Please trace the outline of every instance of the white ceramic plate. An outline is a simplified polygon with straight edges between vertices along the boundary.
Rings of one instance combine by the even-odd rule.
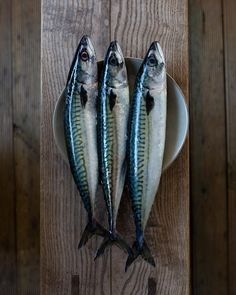
[[[166,141],[164,157],[163,164],[163,170],[167,169],[173,162],[176,158],[180,152],[186,138],[188,129],[188,112],[187,107],[184,96],[180,88],[177,84],[173,78],[168,75],[167,80],[167,120]],[[65,100],[63,91],[56,104],[53,116],[53,129],[55,141],[64,159],[68,162],[67,156],[64,132],[63,118],[64,104]],[[132,91],[136,75],[142,62],[142,59],[132,58],[126,58],[126,64],[128,73],[130,89],[130,94]],[[98,62],[99,75],[101,72],[102,62]]]

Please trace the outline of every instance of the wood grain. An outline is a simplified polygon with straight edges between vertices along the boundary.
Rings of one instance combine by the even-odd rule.
[[[236,210],[236,134],[235,130],[236,122],[236,87],[235,83],[236,79],[236,31],[235,23],[236,13],[236,2],[233,0],[223,0],[224,28],[225,59],[225,77],[226,103],[227,125],[227,150],[228,172],[228,244],[228,252],[229,290],[229,295],[233,295],[236,294],[236,255],[235,251],[236,247],[236,218],[235,214]]]
[[[169,170],[163,175],[161,185],[152,212],[146,232],[146,237],[156,261],[156,269],[149,266],[144,262],[136,262],[125,275],[124,266],[127,257],[121,253],[119,249],[112,248],[112,294],[182,294],[189,294],[189,280],[190,276],[189,261],[189,215],[188,146],[187,142],[179,158]],[[165,54],[169,73],[177,80],[188,99],[188,6],[187,1],[147,1],[135,0],[127,1],[121,0],[117,1],[111,0],[111,39],[116,39],[121,45],[126,56],[143,57],[152,41],[156,40],[160,41]],[[128,222],[132,214],[127,207],[127,195],[120,209],[120,232],[129,239],[133,237],[133,225]]]
[[[191,54],[191,91],[190,110],[191,122],[190,126],[191,142],[191,188],[192,210],[192,246],[193,286],[194,294],[199,295],[227,294],[227,200],[226,165],[226,146],[224,86],[224,74],[222,20],[222,8],[221,1],[209,0],[210,1],[190,0]]]
[[[110,294],[110,262],[109,255],[103,257],[97,261],[93,262],[93,255],[98,244],[94,237],[80,252],[77,248],[80,237],[86,221],[86,214],[75,186],[68,166],[64,162],[54,142],[52,127],[52,117],[55,104],[64,87],[71,62],[79,41],[83,34],[87,34],[92,37],[99,59],[103,58],[107,46],[109,42],[109,1],[102,0],[66,1],[62,0],[58,1],[42,0],[43,27],[42,34],[42,98],[41,123],[41,207],[41,295],[67,294],[75,293],[88,295],[93,294]]]
[[[183,88],[187,97],[188,91],[187,1],[174,1],[174,5],[168,1],[152,2],[122,1],[111,1],[111,8],[108,1],[87,1],[78,4],[43,0],[43,23],[42,46],[43,55],[42,76],[43,99],[42,104],[41,147],[41,294],[68,294],[68,290],[85,294],[151,294],[189,294],[189,203],[188,180],[188,145],[187,143],[180,157],[169,171],[164,175],[160,191],[159,200],[155,205],[147,234],[153,253],[158,255],[158,269],[151,269],[144,263],[136,264],[129,273],[124,274],[124,265],[126,257],[116,249],[112,248],[112,260],[105,256],[94,265],[92,258],[92,250],[97,243],[92,242],[81,253],[76,250],[79,235],[84,226],[85,214],[79,200],[68,168],[63,162],[54,144],[51,126],[52,114],[55,102],[63,88],[70,62],[79,39],[83,33],[92,35],[99,57],[103,57],[109,40],[116,38],[121,44],[126,55],[143,56],[147,48],[147,44],[156,38],[160,39],[168,60],[168,70],[177,80]],[[127,224],[127,210],[122,210],[121,223]],[[147,38],[143,41],[136,36],[143,36],[144,31]],[[131,234],[132,226],[124,233]],[[147,8],[146,14],[141,13]],[[75,20],[83,20],[79,23]],[[123,203],[128,201],[124,198]],[[139,22],[139,26],[134,25]]]
[[[15,294],[16,290],[16,277],[15,234],[15,205],[14,170],[13,136],[12,119],[12,69],[11,46],[11,1],[0,1],[0,37],[1,41],[0,60],[1,67],[0,68],[0,120],[1,124],[0,133],[0,221],[0,291],[2,295]]]
[[[40,1],[36,0],[30,1],[27,0],[23,1],[12,0],[12,55],[13,61],[12,65],[13,89],[13,99],[14,149],[15,171],[16,195],[16,220],[17,224],[16,233],[17,255],[17,294],[39,294],[39,197],[40,193],[39,188],[39,147],[40,81]]]

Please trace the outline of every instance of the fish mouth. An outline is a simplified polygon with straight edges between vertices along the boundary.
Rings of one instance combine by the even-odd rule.
[[[87,47],[89,43],[89,40],[91,44],[91,41],[88,35],[84,35],[81,39],[80,44],[82,46]]]
[[[163,52],[159,42],[158,41],[154,41],[154,43],[153,41],[148,51],[149,53],[148,55],[152,53],[154,53],[157,58],[159,61],[160,62],[165,63],[165,60]]]
[[[124,63],[124,59],[123,54],[121,48],[119,44],[116,40],[115,40],[111,42],[107,52],[107,60],[111,61],[110,60],[110,59],[114,58],[117,60],[117,64],[115,63],[115,59],[113,65],[122,65]]]
[[[118,42],[118,41],[115,40],[111,42],[109,47],[108,49],[108,53],[115,52],[113,53],[118,53],[119,55],[123,57],[123,54],[120,46]]]
[[[158,41],[154,41],[154,43],[153,41],[150,47],[150,50],[158,50],[158,43],[159,45]]]
[[[109,47],[109,51],[118,51],[119,44],[117,44],[119,43],[115,40],[111,42]]]
[[[95,50],[93,46],[92,42],[89,36],[88,35],[84,35],[81,39],[79,44],[79,48],[78,52],[82,61],[86,61],[88,60],[95,59],[96,55]]]

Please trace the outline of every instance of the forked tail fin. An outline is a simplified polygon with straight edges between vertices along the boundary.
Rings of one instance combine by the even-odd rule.
[[[111,234],[110,232],[106,232],[108,233],[106,237],[104,239],[101,245],[97,251],[97,252],[94,259],[95,260],[99,257],[104,253],[105,249],[113,245],[115,245],[122,249],[123,250],[129,254],[127,255],[131,255],[132,251],[132,250],[130,247],[123,238],[122,238],[117,234]]]
[[[148,248],[147,244],[144,239],[143,244],[142,248],[138,247],[137,242],[134,243],[131,254],[129,255],[127,260],[126,263],[125,270],[126,272],[128,268],[138,257],[139,256],[143,256],[141,257],[151,265],[154,267],[155,267],[155,263],[154,258],[153,258],[149,248]]]
[[[103,237],[107,236],[107,230],[100,225],[99,223],[94,220],[90,222],[87,224],[81,238],[80,243],[79,241],[78,249],[79,249],[86,244],[89,239],[94,235],[98,235]]]

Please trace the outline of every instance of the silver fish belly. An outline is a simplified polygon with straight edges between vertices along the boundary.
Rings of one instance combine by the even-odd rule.
[[[129,90],[127,82],[127,74],[124,60],[119,44],[115,41],[110,44],[103,67],[103,71],[98,101],[98,139],[99,161],[99,165],[106,206],[108,214],[109,233],[98,250],[96,257],[98,257],[104,252],[105,248],[112,244],[117,244],[129,252],[130,248],[120,236],[116,233],[116,221],[119,207],[124,185],[126,170],[126,152],[128,125],[129,109]]]
[[[136,123],[139,127],[134,130],[134,137],[138,139],[134,141],[133,149],[138,153],[134,156],[134,160],[131,165],[131,169],[134,169],[135,173],[134,178],[137,180],[134,182],[136,199],[141,207],[141,224],[142,231],[144,231],[149,217],[159,184],[162,168],[162,164],[165,142],[166,118],[166,90],[165,87],[162,91],[156,90],[151,90],[143,89],[141,96],[139,115],[136,119]],[[154,98],[155,104],[151,112],[147,115],[146,106],[146,99],[148,91],[153,98]]]
[[[67,150],[71,171],[76,185],[78,189],[88,216],[88,223],[83,233],[79,244],[79,248],[86,244],[89,238],[96,234],[104,236],[105,231],[94,219],[94,214],[95,200],[98,183],[98,166],[97,143],[97,124],[96,120],[97,114],[96,107],[98,86],[97,79],[97,63],[94,49],[89,36],[83,36],[80,42],[71,67],[68,78],[65,94],[64,127]]]
[[[67,148],[68,152],[71,169],[77,186],[84,203],[85,209],[92,218],[94,211],[95,198],[98,182],[98,167],[96,125],[96,107],[97,85],[88,87],[76,82],[72,90],[68,90],[66,101],[65,116],[65,124]],[[86,88],[88,99],[85,106],[82,105],[81,100],[81,95],[80,91],[81,87]]]
[[[104,140],[101,147],[104,152],[104,160],[102,165],[104,173],[103,182],[104,188],[108,197],[107,202],[109,206],[109,220],[111,233],[116,227],[116,221],[120,202],[123,190],[126,171],[126,153],[127,131],[128,124],[129,104],[129,99],[128,87],[117,89],[107,88],[107,93],[115,92],[116,98],[116,102],[111,111],[109,100],[110,95],[107,95],[106,102],[106,110],[104,116],[106,118],[106,122],[104,122],[104,129],[100,132],[104,132]]]
[[[136,228],[136,240],[133,249],[133,256],[129,256],[127,261],[126,268],[140,255],[151,264],[156,265],[153,258],[144,239],[144,232],[157,191],[159,185],[162,169],[162,164],[165,144],[166,122],[167,97],[166,88],[166,73],[163,54],[159,44],[155,42],[151,45],[137,76],[134,93],[132,100],[130,115],[130,122],[129,145],[128,151],[129,167],[128,177],[130,194]]]

